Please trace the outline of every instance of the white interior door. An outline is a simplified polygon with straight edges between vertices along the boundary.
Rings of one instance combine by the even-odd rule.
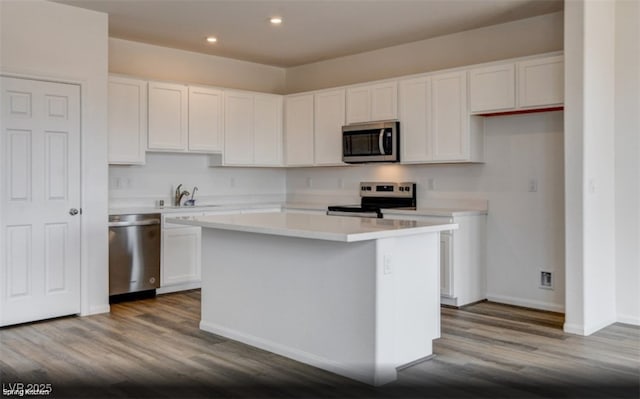
[[[1,82],[2,99],[0,145],[0,194],[1,198],[0,227],[0,325],[7,325],[78,313],[80,312],[80,215],[73,210],[80,210],[80,87],[75,85],[2,77]]]

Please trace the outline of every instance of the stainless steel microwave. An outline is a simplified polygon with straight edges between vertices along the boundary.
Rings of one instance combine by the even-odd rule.
[[[384,122],[376,122],[343,126],[342,130],[343,162],[348,163],[391,162],[399,162],[399,121],[386,121]]]

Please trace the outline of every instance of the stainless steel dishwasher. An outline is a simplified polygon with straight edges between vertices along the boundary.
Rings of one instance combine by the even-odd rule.
[[[138,292],[154,290],[159,287],[160,279],[160,247],[161,243],[160,214],[129,214],[125,215],[109,215],[109,296]]]

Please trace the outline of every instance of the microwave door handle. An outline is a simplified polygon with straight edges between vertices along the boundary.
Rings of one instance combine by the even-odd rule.
[[[385,128],[381,129],[379,136],[379,140],[378,142],[381,155],[386,155],[386,153],[384,147],[384,136]]]

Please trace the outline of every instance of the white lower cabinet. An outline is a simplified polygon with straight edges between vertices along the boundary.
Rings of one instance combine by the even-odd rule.
[[[201,249],[201,228],[197,227],[168,229],[163,232],[163,240],[161,284],[162,287],[173,286],[180,284],[193,283],[199,283],[201,276],[201,261],[200,257]]]
[[[201,212],[195,213],[173,213],[163,215],[162,230],[161,253],[161,281],[160,288],[156,291],[160,294],[196,288],[200,288],[201,274],[201,228],[175,224],[167,223],[166,218],[178,216],[202,216]]]
[[[482,300],[486,298],[486,215],[470,215],[449,217],[445,216],[431,216],[403,214],[385,214],[384,219],[414,220],[422,222],[439,223],[454,223],[460,225],[457,230],[442,232],[440,236],[440,272],[441,304],[458,307]]]
[[[201,245],[202,229],[198,227],[192,227],[178,224],[168,223],[167,218],[187,216],[207,216],[233,214],[279,212],[281,207],[266,207],[264,208],[250,208],[231,210],[164,213],[162,219],[161,264],[161,287],[155,291],[160,294],[200,288],[201,284]]]

